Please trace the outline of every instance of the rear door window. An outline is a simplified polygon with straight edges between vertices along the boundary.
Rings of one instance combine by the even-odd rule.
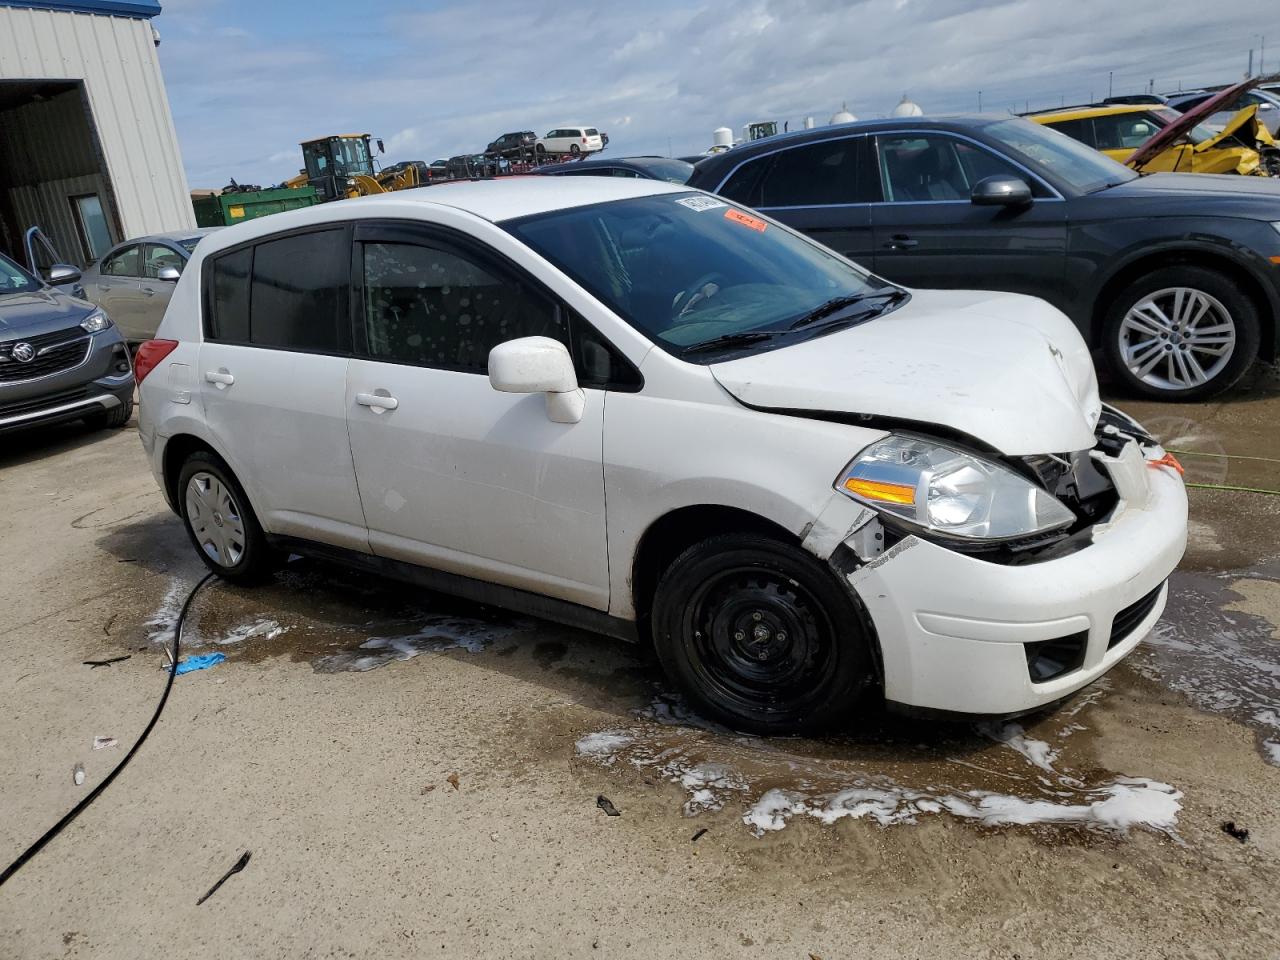
[[[857,139],[846,138],[801,146],[783,151],[775,155],[773,163],[764,177],[760,189],[760,206],[765,208],[801,206],[822,206],[857,202]]]
[[[160,270],[169,266],[181,272],[185,262],[178,252],[168,247],[156,244],[148,244],[144,249],[144,275],[148,278],[154,279],[158,278]]]
[[[255,345],[310,352],[344,352],[348,348],[347,297],[349,281],[350,249],[346,230],[340,228],[296,235],[257,244],[254,251],[250,299],[251,339]]]

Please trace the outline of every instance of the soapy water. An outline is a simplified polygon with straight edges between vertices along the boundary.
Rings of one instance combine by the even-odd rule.
[[[1230,583],[1241,578],[1233,573],[1214,575],[1178,572],[1171,580],[1170,599],[1163,618],[1129,661],[1140,673],[1181,693],[1204,711],[1224,714],[1254,729],[1262,757],[1269,763],[1280,767],[1280,641],[1274,635],[1276,627],[1263,617],[1223,608],[1238,596],[1230,592]]]
[[[1059,745],[1034,737],[1020,723],[984,723],[965,729],[960,740],[936,744],[908,744],[877,736],[865,741],[767,739],[735,734],[697,719],[679,699],[661,695],[637,713],[634,725],[587,733],[574,746],[580,760],[606,767],[630,767],[678,785],[685,793],[683,809],[686,817],[723,809],[732,802],[743,808],[742,821],[757,837],[780,830],[799,818],[829,825],[843,819],[872,821],[884,827],[918,823],[923,817],[946,816],[988,827],[1063,825],[1122,834],[1136,827],[1173,835],[1183,794],[1172,785],[1140,776],[1080,774],[1061,768],[1062,741],[1087,728],[1076,719],[1081,710],[1104,694],[1105,685],[1094,687],[1038,726]]]
[[[470,653],[479,653],[492,643],[511,635],[518,628],[514,625],[465,617],[425,614],[415,620],[409,632],[397,635],[374,636],[361,643],[357,649],[319,658],[314,663],[315,670],[323,674],[347,671],[366,672],[395,661],[407,661],[424,653],[460,650]]]

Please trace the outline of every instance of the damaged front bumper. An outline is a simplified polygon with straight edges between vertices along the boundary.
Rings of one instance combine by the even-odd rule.
[[[805,546],[828,557],[867,609],[878,638],[886,701],[902,707],[961,714],[992,715],[1022,713],[1059,700],[1097,679],[1131,651],[1159,620],[1167,594],[1165,583],[1184,553],[1187,533],[1187,501],[1183,483],[1173,468],[1154,464],[1164,451],[1130,442],[1115,457],[1095,452],[1095,460],[1110,474],[1120,498],[1107,520],[1094,526],[1090,543],[1065,556],[1019,565],[996,563],[911,535],[884,551],[881,526],[873,512],[835,500],[810,531]],[[842,565],[851,551],[860,561]]]

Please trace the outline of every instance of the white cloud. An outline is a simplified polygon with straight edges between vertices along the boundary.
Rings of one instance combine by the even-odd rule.
[[[886,115],[906,90],[929,112],[974,111],[979,89],[988,112],[1078,102],[1106,95],[1111,70],[1116,93],[1137,92],[1154,79],[1157,90],[1232,80],[1244,71],[1250,39],[1274,13],[1274,0],[1243,0],[1226,7],[1170,0],[995,0],[700,0],[626,5],[567,0],[543,7],[523,0],[494,0],[481,7],[455,0],[425,12],[408,0],[385,4],[355,27],[298,29],[297,17],[273,6],[270,19],[248,0],[221,0],[216,9],[168,0],[160,25],[167,33],[161,56],[192,186],[217,186],[228,179],[273,183],[293,174],[300,162],[298,141],[331,132],[367,131],[386,138],[388,162],[476,151],[502,132],[577,122],[598,124],[611,133],[611,153],[692,152],[708,146],[713,128],[769,118],[796,123],[808,114],[823,122],[845,103],[863,119]],[[238,32],[210,49],[214,29]]]

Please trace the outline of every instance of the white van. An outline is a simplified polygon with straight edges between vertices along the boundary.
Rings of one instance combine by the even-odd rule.
[[[562,155],[566,154],[577,155],[601,151],[604,146],[604,141],[597,128],[591,127],[574,126],[553,129],[535,142],[535,151],[540,154]]]
[[[669,674],[698,710],[738,729],[767,733],[831,727],[874,691],[899,707],[985,715],[1026,711],[1064,698],[1103,674],[1135,647],[1163,612],[1168,578],[1185,550],[1188,505],[1176,462],[1132,419],[1100,402],[1091,357],[1074,324],[1044,301],[1007,293],[907,290],[880,279],[782,224],[708,194],[651,180],[585,177],[457,183],[280,213],[211,234],[195,250],[157,335],[137,352],[141,437],[158,482],[208,568],[239,583],[263,577],[288,553],[321,555],[440,590],[653,645]]]

